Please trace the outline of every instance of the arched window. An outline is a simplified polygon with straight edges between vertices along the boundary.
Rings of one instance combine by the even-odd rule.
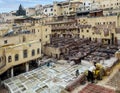
[[[36,55],[35,54],[35,50],[33,48],[32,52],[32,56]]]
[[[8,62],[12,62],[12,57],[10,56],[8,56]]]
[[[0,61],[1,62],[5,59],[3,58],[5,57],[1,56]]]
[[[15,56],[15,61],[18,61],[19,59],[19,55],[17,53]]]
[[[37,50],[37,54],[39,54],[40,53],[40,49],[38,48]]]

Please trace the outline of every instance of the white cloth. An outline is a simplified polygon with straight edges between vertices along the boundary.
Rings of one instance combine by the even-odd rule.
[[[88,70],[92,72],[92,71],[96,69],[95,66],[91,66]]]

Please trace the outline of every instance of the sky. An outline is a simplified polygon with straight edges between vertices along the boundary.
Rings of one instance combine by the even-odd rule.
[[[12,11],[17,10],[20,4],[22,4],[22,5],[24,8],[33,7],[36,5],[41,4],[43,5],[48,4],[52,4],[53,2],[54,1],[64,1],[66,0],[0,0],[0,13],[4,12],[8,12]]]

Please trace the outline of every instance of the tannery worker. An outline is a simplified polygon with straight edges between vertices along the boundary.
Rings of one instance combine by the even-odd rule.
[[[92,83],[94,83],[94,71],[96,68],[94,65],[92,66],[88,69],[88,73],[87,80],[91,82]]]

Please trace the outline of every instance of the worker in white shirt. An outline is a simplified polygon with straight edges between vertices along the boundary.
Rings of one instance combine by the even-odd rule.
[[[91,82],[92,83],[94,83],[94,73],[93,72],[96,68],[94,65],[92,66],[88,69],[88,73],[87,80]]]

